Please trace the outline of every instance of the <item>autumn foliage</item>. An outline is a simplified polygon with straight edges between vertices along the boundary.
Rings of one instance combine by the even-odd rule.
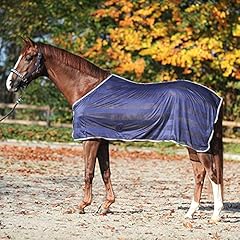
[[[87,51],[85,55],[93,58],[104,53],[109,60],[113,61],[113,66],[118,73],[135,72],[138,78],[142,75],[146,67],[144,57],[148,56],[153,60],[164,66],[168,65],[180,68],[185,75],[192,73],[196,81],[204,72],[205,64],[214,70],[220,71],[223,77],[233,77],[240,80],[240,49],[236,49],[237,40],[240,36],[240,24],[235,24],[231,33],[228,33],[232,39],[226,41],[224,31],[229,31],[229,19],[230,13],[226,0],[225,5],[211,3],[190,5],[184,9],[181,8],[180,1],[165,1],[152,3],[151,1],[110,0],[105,2],[102,9],[97,10],[94,14],[95,20],[104,22],[109,17],[114,23],[112,27],[108,27],[106,33],[109,37],[109,41],[100,37],[96,39],[96,43]],[[162,80],[169,80],[178,75],[175,71],[165,72],[159,71]]]
[[[168,1],[160,1],[140,0],[136,1],[126,0],[106,0],[97,10],[92,12],[93,25],[95,28],[95,34],[84,34],[80,37],[71,35],[67,37],[71,39],[74,37],[78,44],[74,44],[74,51],[81,53],[86,57],[94,61],[94,62],[119,74],[124,75],[134,80],[147,82],[154,81],[166,81],[180,78],[193,80],[207,85],[217,91],[221,94],[225,94],[225,102],[227,106],[236,104],[235,109],[239,106],[240,100],[238,95],[240,87],[240,51],[239,47],[240,31],[240,18],[237,12],[237,7],[240,3],[238,0],[232,1],[190,1],[180,1],[176,0]],[[66,35],[55,39],[56,44],[70,44],[70,41],[66,41]],[[240,113],[235,111],[235,118],[240,117]],[[231,114],[232,110],[227,107],[227,111]]]
[[[130,79],[141,82],[157,82],[178,79],[187,79],[201,83],[213,89],[224,97],[225,111],[224,118],[230,120],[240,120],[240,0],[214,0],[210,1],[190,0],[85,0],[78,1],[70,0],[62,0],[56,1],[48,0],[36,1],[30,0],[28,1],[2,1],[0,7],[1,29],[1,41],[0,51],[5,52],[4,57],[0,63],[0,87],[5,88],[5,80],[9,70],[16,61],[22,42],[20,36],[31,37],[35,40],[45,41],[73,52],[82,55],[98,65]],[[25,99],[26,103],[47,105],[50,101],[51,107],[58,109],[66,105],[65,101],[53,88],[51,84],[43,80],[42,82],[34,81],[28,88]],[[0,95],[0,99],[7,101],[12,98],[3,90]],[[61,121],[65,121],[70,116],[61,115]],[[44,88],[40,85],[44,83]]]

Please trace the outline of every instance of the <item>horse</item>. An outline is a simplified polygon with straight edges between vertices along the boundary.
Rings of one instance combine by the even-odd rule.
[[[26,88],[33,80],[41,76],[49,78],[63,94],[68,103],[72,106],[80,99],[92,92],[95,88],[99,86],[111,75],[110,71],[101,68],[97,66],[83,57],[71,53],[63,49],[51,45],[33,41],[29,38],[24,39],[23,47],[19,57],[14,67],[11,71],[6,81],[7,90],[13,92]],[[192,148],[187,146],[189,156],[193,169],[195,183],[193,196],[190,207],[185,216],[188,219],[192,219],[194,214],[199,207],[205,176],[207,175],[210,180],[212,186],[214,202],[214,209],[210,221],[215,223],[221,220],[220,214],[223,207],[223,154],[222,131],[222,105],[219,111],[219,115],[217,120],[214,124],[214,130],[208,151],[204,152],[199,152]],[[83,198],[79,205],[79,213],[85,213],[85,208],[91,204],[92,200],[92,184],[96,160],[98,158],[102,178],[105,185],[106,193],[106,198],[101,207],[101,214],[107,214],[111,205],[115,202],[115,196],[111,181],[111,175],[109,159],[109,140],[102,138],[93,138],[83,141],[83,151],[85,166],[84,185],[85,183]]]

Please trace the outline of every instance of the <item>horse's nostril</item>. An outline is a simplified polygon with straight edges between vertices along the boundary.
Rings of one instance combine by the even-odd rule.
[[[17,80],[14,80],[10,79],[8,85],[8,87],[7,87],[9,91],[14,92],[18,90],[21,84],[21,80],[15,79]]]

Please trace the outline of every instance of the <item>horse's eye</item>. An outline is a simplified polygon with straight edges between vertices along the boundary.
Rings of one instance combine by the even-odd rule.
[[[28,63],[29,62],[33,59],[33,56],[29,55],[27,55],[25,59]]]

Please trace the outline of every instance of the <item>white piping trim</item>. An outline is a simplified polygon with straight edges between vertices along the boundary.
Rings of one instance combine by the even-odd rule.
[[[74,132],[74,128],[72,132],[72,137],[74,140],[75,141],[83,141],[95,139],[103,139],[111,141],[118,141],[135,142],[133,141],[142,142],[146,141],[151,142],[172,142],[179,145],[192,148],[191,147],[187,145],[179,143],[174,140],[161,140],[141,139],[130,139],[132,140],[126,139],[118,139],[102,137],[96,137],[78,138],[74,138],[73,136]],[[75,105],[94,91],[102,85],[107,81],[113,76],[120,78],[124,80],[138,85],[160,84],[162,83],[138,83],[125,78],[115,74],[112,74],[110,75],[98,85],[82,97],[78,100],[73,103],[72,108],[73,110],[75,106]],[[182,80],[175,80],[177,81],[184,81],[201,86],[207,89],[212,92],[220,98],[220,102],[218,106],[216,117],[214,123],[214,124],[217,122],[219,115],[221,107],[223,100],[223,98],[217,95],[217,93],[211,89],[201,84],[193,82],[189,80]],[[210,148],[210,143],[212,139],[214,132],[214,127],[213,129],[208,140],[208,148],[205,150],[198,150],[194,149],[195,151],[200,152],[207,152]],[[171,83],[176,81],[170,81],[168,82],[163,82],[166,83]],[[74,120],[74,110],[73,112],[73,122]]]
[[[192,148],[191,147],[185,144],[179,144],[181,143],[174,141],[176,140],[159,140],[143,139],[119,139],[103,137],[88,137],[84,138],[75,138],[74,141],[83,141],[97,139],[102,139],[110,141],[117,141],[134,142],[147,142],[145,141],[150,142],[156,143],[163,142],[172,142],[178,145],[185,146],[183,147],[188,147]],[[201,150],[203,151],[195,150],[198,152],[206,152],[206,150]]]
[[[138,85],[155,85],[162,84],[163,82],[144,83],[139,82],[135,82],[131,80],[125,78],[121,76],[115,74],[111,74],[98,85],[94,88],[79,99],[74,102],[72,106],[73,109],[74,107],[77,103],[83,99],[98,88],[102,85],[113,76],[120,78],[124,80],[132,83]],[[213,90],[207,87],[206,86],[199,83],[193,82],[189,80],[181,79],[177,79],[179,80],[175,80],[166,82],[165,81],[164,84],[173,83],[171,82],[181,81],[190,82],[190,83],[198,85],[207,89],[212,92],[216,95],[222,100],[222,97],[218,96],[216,92]]]
[[[93,92],[102,85],[108,80],[109,80],[109,79],[112,75],[113,74],[110,75],[104,80],[94,88],[87,93],[79,99],[73,103],[72,108],[73,110],[75,106],[77,103],[78,103]]]
[[[113,76],[114,76],[122,79],[129,82],[139,85],[147,85],[151,84],[149,85],[153,84],[151,85],[158,84],[162,84],[162,83],[166,84],[175,82],[179,81],[183,81],[188,82],[193,84],[198,85],[207,89],[212,92],[221,99],[223,98],[219,96],[218,95],[215,91],[211,89],[206,86],[199,83],[193,82],[189,80],[181,79],[174,80],[165,82],[159,82],[147,83],[135,82],[131,80],[125,78],[115,74],[110,75]]]

